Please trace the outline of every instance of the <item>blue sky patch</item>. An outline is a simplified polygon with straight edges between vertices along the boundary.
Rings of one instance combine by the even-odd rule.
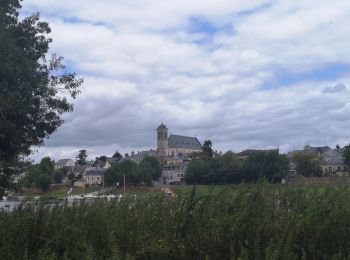
[[[287,86],[300,83],[300,82],[311,81],[317,81],[321,82],[322,81],[335,80],[339,78],[350,74],[350,64],[342,63],[333,63],[327,64],[319,68],[314,70],[301,73],[292,73],[285,70],[277,70],[275,73],[275,79],[271,82],[267,82],[264,87],[264,89],[269,89],[282,86]]]

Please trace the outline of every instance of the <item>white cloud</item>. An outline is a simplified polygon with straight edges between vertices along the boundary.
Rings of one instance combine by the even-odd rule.
[[[53,50],[64,56],[70,67],[84,76],[86,80],[80,97],[75,101],[77,107],[73,113],[65,116],[66,124],[49,139],[40,156],[51,151],[60,156],[60,146],[66,151],[75,151],[81,147],[102,152],[103,148],[111,150],[111,143],[121,149],[147,147],[155,147],[154,130],[161,121],[167,123],[173,132],[192,135],[196,134],[202,139],[211,138],[217,148],[237,150],[250,147],[279,147],[284,150],[302,147],[305,143],[333,145],[337,143],[347,144],[350,135],[345,130],[350,126],[346,117],[350,95],[348,89],[330,94],[322,93],[324,87],[342,83],[349,87],[350,82],[347,74],[320,78],[316,75],[303,78],[302,74],[329,66],[331,75],[332,66],[349,66],[350,50],[347,45],[350,40],[350,1],[340,0],[331,4],[327,1],[286,1],[232,1],[228,0],[210,1],[193,0],[170,2],[161,0],[103,1],[88,1],[28,0],[23,3],[26,13],[35,10],[41,11],[43,18],[49,21],[52,28]],[[197,17],[212,25],[214,31],[191,32],[191,25]],[[287,74],[296,80],[283,80]]]

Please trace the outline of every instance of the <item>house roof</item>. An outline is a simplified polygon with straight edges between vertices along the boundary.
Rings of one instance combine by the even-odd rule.
[[[89,176],[104,175],[104,174],[107,169],[103,168],[95,168],[97,169],[93,169],[87,172],[86,175]]]
[[[71,160],[72,159],[61,159],[57,161],[56,165],[60,166],[64,166],[67,162]]]
[[[202,146],[198,139],[195,137],[191,137],[176,135],[170,135],[168,139],[168,147],[171,148],[179,148],[186,149],[201,150],[202,148]]]
[[[328,151],[332,150],[329,146],[315,147],[310,146],[306,146],[306,149],[304,150],[310,150],[315,152],[318,153],[322,154]]]
[[[114,163],[117,161],[117,158],[111,157],[105,157],[106,160],[105,161],[100,158],[96,159],[97,160],[93,163],[93,167],[103,167],[105,166],[107,162],[112,165]]]
[[[138,163],[140,163],[145,157],[150,156],[156,156],[156,151],[151,149],[151,150],[142,151],[138,153],[124,158],[119,161],[120,162],[122,162],[128,160]]]
[[[344,164],[343,158],[341,157],[331,157],[327,159],[326,159],[324,163],[324,165],[340,165]]]
[[[279,152],[279,149],[268,149],[264,150],[252,149],[248,149],[243,151],[242,151],[238,153],[237,152],[237,156],[247,156],[251,154],[265,152]]]

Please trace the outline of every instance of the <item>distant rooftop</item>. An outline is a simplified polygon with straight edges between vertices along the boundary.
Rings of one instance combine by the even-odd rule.
[[[162,122],[162,124],[158,126],[157,130],[165,129],[169,129],[166,127],[166,124],[165,126]]]
[[[71,160],[72,159],[61,159],[57,161],[56,165],[60,166],[64,166],[67,162]]]
[[[201,150],[202,148],[202,146],[198,139],[195,137],[190,137],[177,135],[173,135],[171,134],[168,139],[168,147],[171,148],[191,149],[196,150]]]

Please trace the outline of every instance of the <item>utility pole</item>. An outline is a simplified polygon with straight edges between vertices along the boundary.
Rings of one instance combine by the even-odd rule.
[[[125,196],[125,184],[126,186],[125,181],[125,173],[123,177],[124,177],[124,188],[123,186],[124,190],[124,198]]]

